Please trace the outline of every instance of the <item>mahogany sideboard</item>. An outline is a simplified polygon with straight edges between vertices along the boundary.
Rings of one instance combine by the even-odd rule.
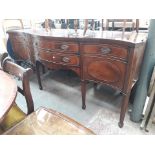
[[[116,31],[88,31],[84,37],[83,34],[83,30],[78,30],[76,34],[73,29],[72,31],[61,29],[54,29],[50,32],[46,32],[45,30],[38,30],[25,29],[21,30],[14,30],[8,31],[9,36],[16,59],[29,60],[35,67],[37,71],[37,75],[40,89],[42,89],[39,70],[40,63],[50,69],[70,69],[77,73],[81,80],[82,104],[82,108],[85,109],[86,107],[85,101],[86,95],[86,85],[87,81],[92,81],[96,83],[101,83],[109,86],[116,90],[118,90],[123,94],[122,100],[120,116],[119,127],[123,127],[123,124],[126,110],[127,110],[130,93],[133,86],[138,79],[139,72],[143,57],[147,38],[147,33],[126,32]]]

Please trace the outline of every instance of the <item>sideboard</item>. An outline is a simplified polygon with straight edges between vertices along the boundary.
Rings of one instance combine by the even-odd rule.
[[[17,60],[29,60],[33,64],[36,69],[40,90],[42,87],[39,70],[40,64],[50,69],[68,69],[72,70],[77,73],[77,74],[81,80],[82,104],[82,108],[85,109],[86,107],[85,101],[86,97],[86,85],[88,81],[92,81],[95,83],[101,83],[120,91],[123,97],[122,98],[120,117],[119,123],[119,127],[123,127],[124,118],[128,105],[130,93],[133,86],[137,81],[144,53],[147,37],[146,33],[127,32],[115,31],[88,31],[83,37],[83,31],[79,30],[76,33],[74,30],[70,30],[54,29],[50,32],[46,32],[45,30],[39,30],[25,29],[21,30],[14,30],[8,31],[10,41]]]

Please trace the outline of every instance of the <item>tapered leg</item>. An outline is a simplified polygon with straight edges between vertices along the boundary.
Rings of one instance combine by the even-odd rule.
[[[36,61],[36,72],[39,86],[40,90],[42,90],[43,89],[40,76],[40,72],[39,67],[40,69],[40,62],[38,61]]]
[[[45,74],[45,67],[46,66],[42,65],[42,73]]]
[[[81,86],[82,100],[82,109],[86,109],[85,98],[86,100],[86,83],[87,85],[86,81],[81,81]]]
[[[129,99],[129,94],[131,93],[129,93],[126,95],[123,94],[122,105],[121,107],[120,120],[118,124],[120,128],[122,128],[124,124],[123,121],[124,123],[125,114],[128,107]]]
[[[94,89],[97,90],[97,83],[94,83]]]

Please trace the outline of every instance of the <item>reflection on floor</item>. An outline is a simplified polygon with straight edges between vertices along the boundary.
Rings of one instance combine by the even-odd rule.
[[[80,123],[93,130],[97,134],[151,134],[155,134],[155,128],[152,128],[150,132],[148,133],[144,131],[139,128],[140,124],[138,123],[131,122],[129,116],[129,112],[127,112],[125,119],[124,126],[121,130],[118,126],[118,124],[120,109],[121,95],[117,92],[109,88],[104,86],[98,85],[97,89],[94,90],[93,83],[89,82],[87,88],[86,103],[87,107],[86,110],[82,110],[81,105],[81,94],[80,79],[73,72],[69,71],[49,71],[45,74],[41,76],[44,91],[39,89],[35,73],[31,80],[30,86],[31,84],[31,90],[34,102],[35,110],[41,106],[42,106],[56,110],[74,119]],[[17,103],[25,102],[22,96],[18,93]],[[25,111],[26,107],[25,104],[18,105]]]

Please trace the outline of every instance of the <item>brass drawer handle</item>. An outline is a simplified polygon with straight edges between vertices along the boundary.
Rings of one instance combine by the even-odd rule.
[[[107,47],[102,47],[101,49],[101,53],[104,54],[109,54],[111,51],[111,49]]]
[[[63,62],[68,63],[70,62],[70,58],[66,57],[63,57],[62,60]]]
[[[60,48],[63,50],[66,50],[70,47],[67,45],[63,44],[63,46],[62,44]]]

